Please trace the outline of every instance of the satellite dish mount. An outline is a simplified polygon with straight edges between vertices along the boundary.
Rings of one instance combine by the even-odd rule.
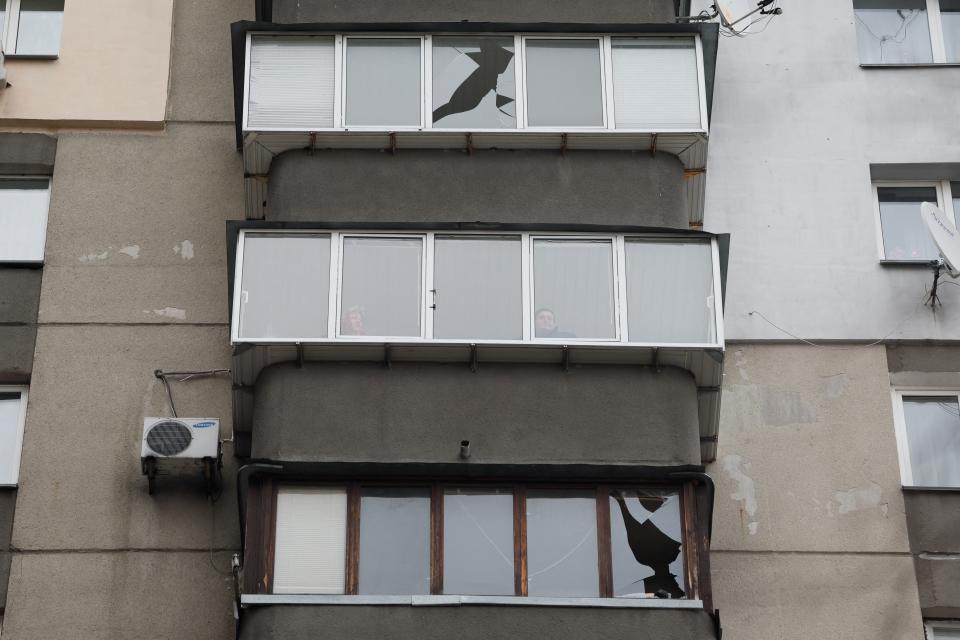
[[[727,6],[719,0],[718,0],[710,7],[711,11],[705,11],[696,16],[686,16],[678,17],[676,21],[683,22],[688,22],[709,21],[719,17],[721,25],[736,32],[734,28],[735,25],[758,13],[762,15],[781,15],[784,11],[778,7],[771,9],[767,9],[775,0],[760,0],[757,4],[757,8],[736,19],[733,14]]]
[[[921,217],[940,253],[939,258],[930,263],[934,274],[933,284],[926,303],[935,310],[938,304],[942,305],[938,296],[938,287],[942,271],[946,271],[951,278],[960,278],[960,236],[953,222],[934,204],[924,201],[921,205]]]

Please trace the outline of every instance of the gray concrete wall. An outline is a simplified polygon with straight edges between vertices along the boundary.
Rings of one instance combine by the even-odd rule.
[[[13,175],[23,174],[36,175],[52,175],[56,155],[57,141],[55,137],[48,135],[36,133],[0,133],[0,174]]]
[[[728,345],[717,461],[706,468],[717,484],[711,559],[715,606],[719,607],[726,637],[742,640],[841,638],[848,640],[923,640],[920,604],[909,541],[904,498],[901,489],[885,350],[883,346],[825,349],[806,345]]]
[[[272,21],[282,23],[342,22],[458,22],[462,21],[483,22],[500,22],[655,23],[672,21],[675,13],[673,0],[648,0],[641,2],[626,0],[608,0],[602,3],[586,3],[575,0],[490,0],[483,2],[472,2],[464,0],[443,0],[439,2],[420,2],[412,0],[274,0]]]
[[[653,157],[648,153],[585,151],[477,151],[472,154],[456,151],[404,150],[394,154],[373,150],[288,152],[277,157],[271,166],[267,213],[270,220],[295,220],[413,222],[488,222],[646,225],[687,228],[683,189],[683,166],[675,156],[661,153]]]
[[[791,338],[750,311],[758,311],[785,330],[807,339],[960,339],[960,287],[941,286],[942,307],[934,314],[922,304],[933,276],[924,266],[881,266],[871,184],[871,164],[957,163],[960,153],[960,120],[956,115],[960,86],[953,68],[860,68],[853,2],[810,0],[789,8],[760,34],[743,38],[722,38],[719,51],[710,143],[705,220],[707,230],[733,234],[726,303],[727,338],[749,340]],[[755,3],[734,0],[733,4],[744,13]]]
[[[307,363],[301,370],[292,363],[267,367],[257,380],[253,440],[253,457],[295,461],[458,462],[460,440],[471,440],[471,463],[621,463],[663,465],[699,464],[699,450],[696,388],[689,372],[668,368],[659,373],[646,368],[614,366],[577,366],[566,373],[557,365],[510,365],[482,364],[475,374],[464,364],[394,363],[390,370],[377,363],[337,364]]]
[[[383,607],[361,606],[258,606],[246,610],[240,635],[241,640],[303,640],[316,638],[320,629],[324,637],[363,640],[380,640],[384,638],[416,638],[424,640],[500,640],[545,636],[562,640],[597,640],[615,638],[656,638],[660,640],[711,640],[716,638],[711,618],[702,610],[560,608],[556,607],[494,607],[484,606],[428,607],[393,606]]]

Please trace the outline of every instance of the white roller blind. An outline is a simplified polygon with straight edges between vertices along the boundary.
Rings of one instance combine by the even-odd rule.
[[[699,85],[695,44],[692,38],[613,38],[612,43],[612,58],[616,128],[657,129],[700,129],[701,123]]]
[[[333,126],[335,79],[335,49],[333,36],[254,36],[251,44],[249,77],[248,128],[327,128]]]
[[[347,499],[344,489],[282,488],[277,496],[275,572],[273,592],[284,594],[340,594],[344,592]]]

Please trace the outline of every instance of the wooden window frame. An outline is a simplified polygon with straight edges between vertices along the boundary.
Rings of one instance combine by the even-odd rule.
[[[705,608],[710,609],[708,507],[703,489],[692,481],[672,485],[619,482],[612,484],[528,483],[519,484],[442,481],[343,481],[339,482],[281,481],[276,477],[265,476],[251,482],[248,492],[244,557],[243,592],[250,594],[272,594],[276,541],[276,509],[278,493],[282,487],[297,486],[332,487],[344,488],[347,498],[347,509],[344,595],[359,595],[359,583],[361,491],[362,487],[415,487],[428,489],[430,493],[430,595],[443,595],[444,491],[451,488],[490,489],[509,489],[513,497],[514,553],[514,597],[528,597],[528,563],[526,507],[528,490],[590,490],[596,492],[596,501],[599,598],[613,598],[612,543],[610,504],[611,491],[616,488],[640,488],[676,492],[679,499],[682,553],[684,568],[685,600],[703,600]]]

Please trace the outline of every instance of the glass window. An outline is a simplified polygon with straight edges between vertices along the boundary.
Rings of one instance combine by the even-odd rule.
[[[854,6],[860,59],[861,63],[928,63],[933,61],[928,19],[926,9],[926,0],[854,0]]]
[[[345,81],[347,126],[419,126],[421,122],[421,42],[419,38],[348,38],[346,49],[346,76]]]
[[[960,623],[954,623],[949,626],[931,625],[929,627],[930,635],[928,636],[928,640],[960,640]]]
[[[936,204],[938,201],[936,187],[877,187],[885,260],[924,261],[933,260],[938,257],[939,253],[920,215],[920,204],[925,201]]]
[[[487,236],[437,236],[435,242],[434,269],[435,273],[434,316],[434,335],[438,338],[489,339],[522,339],[521,243],[519,237]]]
[[[443,579],[444,593],[463,595],[511,595],[515,593],[514,564],[513,496],[511,490],[486,490],[452,489],[444,492],[444,512]]]
[[[407,595],[407,594],[430,594],[430,490],[425,488],[364,488],[361,493],[359,572],[359,594]]]
[[[534,333],[537,338],[613,339],[616,335],[613,278],[613,249],[611,240],[579,240],[535,239],[534,244],[534,296],[535,300]]]
[[[960,0],[940,0],[941,21],[942,25],[946,57],[946,62],[960,62]]]
[[[273,339],[322,338],[327,336],[329,295],[330,237],[322,235],[294,234],[279,234],[259,235],[247,234],[244,239],[239,315],[239,334],[241,338]]]
[[[334,38],[327,36],[254,36],[251,43],[248,112],[248,126],[255,128],[328,128],[334,125],[335,67]]]
[[[534,596],[577,597],[599,597],[598,553],[596,524],[597,520],[596,493],[588,491],[529,491],[526,502],[527,532],[528,594]]]
[[[602,84],[599,41],[591,39],[527,39],[525,45],[526,67],[527,119],[530,126],[603,126]]]
[[[679,497],[676,493],[638,489],[617,489],[612,491],[610,499],[613,578],[613,592],[615,597],[653,597],[660,592],[672,598],[683,598],[685,589]]]
[[[432,118],[435,127],[450,128],[516,128],[516,95],[514,41],[513,37],[494,37],[472,36],[468,37],[435,37],[432,42],[433,108]]]
[[[15,486],[18,482],[19,468],[26,396],[20,390],[0,387],[0,443],[0,486]]]
[[[627,295],[630,342],[692,343],[712,343],[716,341],[715,304],[713,287],[712,246],[704,242],[657,241],[632,239],[625,242],[627,281]]]
[[[276,517],[276,543],[273,592],[287,594],[340,594],[344,593],[346,554],[346,491],[335,488],[283,488],[277,494]]]
[[[64,0],[21,0],[17,33],[16,54],[21,55],[58,55],[63,23]]]
[[[41,179],[0,179],[0,262],[43,262],[49,200],[49,180],[45,178]]]
[[[914,486],[947,487],[960,487],[960,407],[957,396],[904,396],[903,408],[912,482]]]
[[[613,81],[616,128],[700,129],[701,125],[699,82],[695,42],[689,38],[612,38]]]
[[[340,336],[400,336],[417,337],[421,335],[422,264],[423,240],[418,238],[348,237],[344,239],[341,300]]]

